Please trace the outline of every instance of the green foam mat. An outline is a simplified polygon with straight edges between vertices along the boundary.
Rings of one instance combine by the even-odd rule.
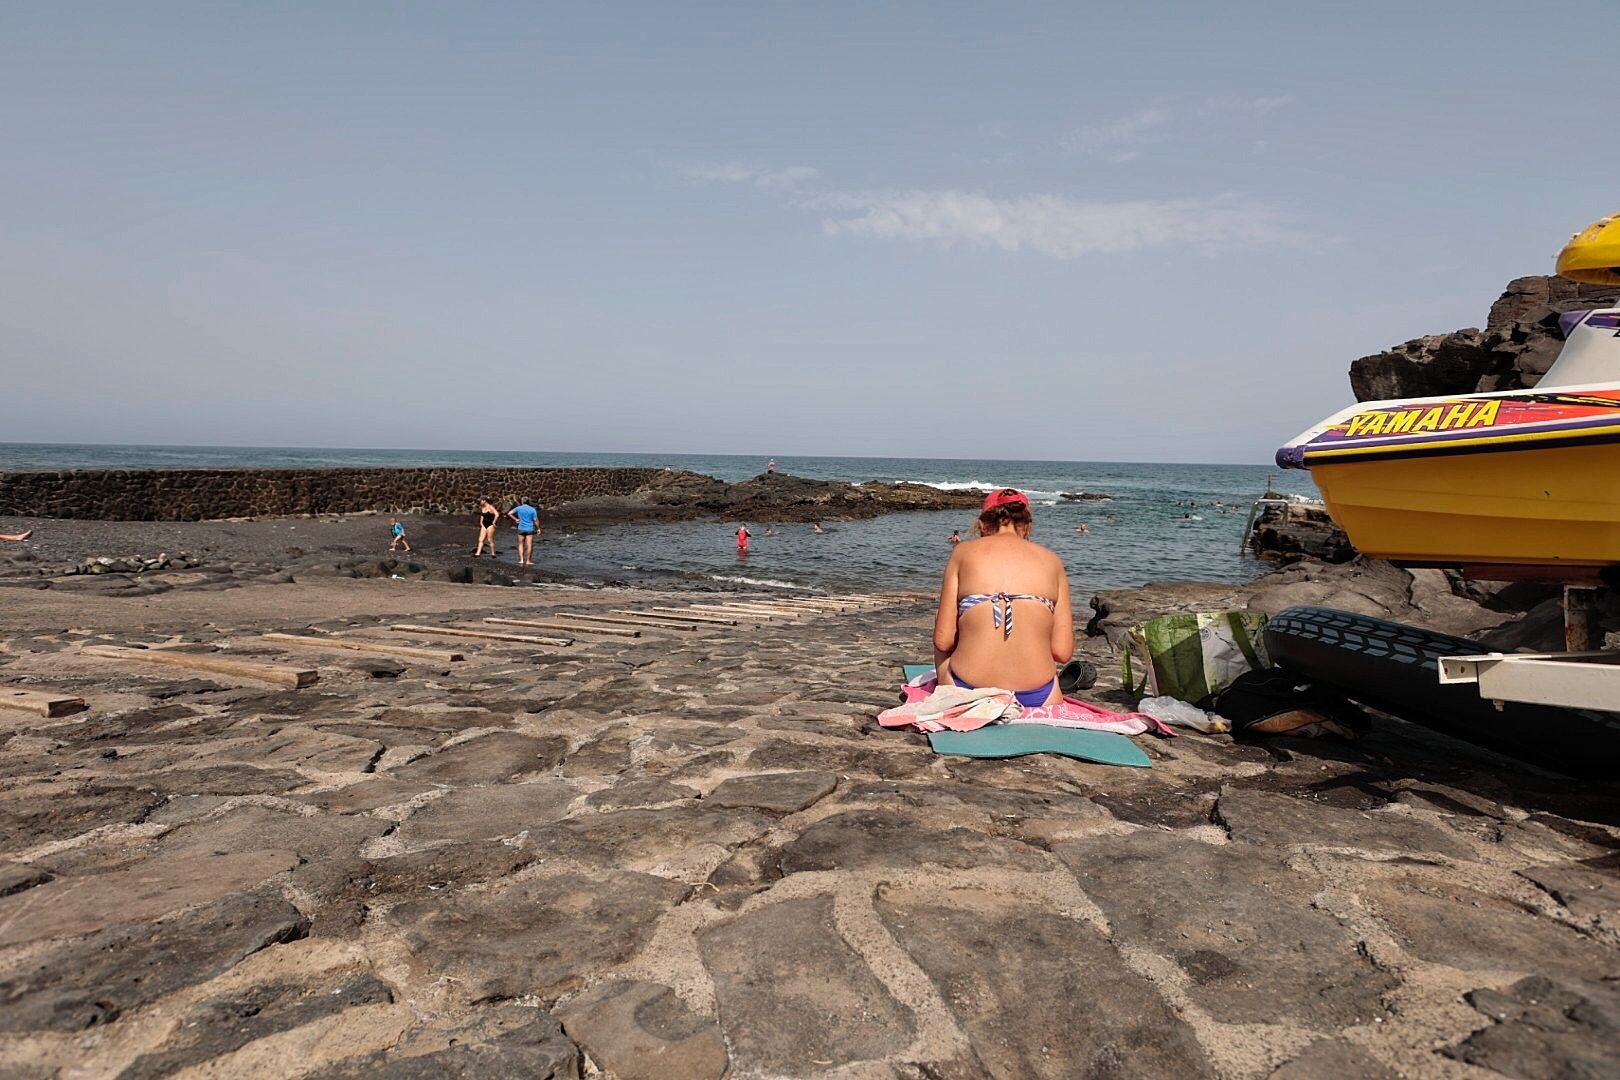
[[[1130,738],[1116,733],[1038,724],[993,724],[971,731],[947,731],[931,733],[929,739],[932,749],[939,754],[980,758],[1006,758],[1038,753],[1053,753],[1095,763],[1146,768],[1151,766],[1151,760]]]
[[[934,664],[906,664],[902,666],[903,672],[903,681],[908,684],[917,676],[932,673],[934,669]]]

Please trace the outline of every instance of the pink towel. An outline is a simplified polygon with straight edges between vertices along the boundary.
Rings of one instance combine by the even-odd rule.
[[[981,692],[955,687],[940,689],[932,673],[915,679],[904,687],[905,704],[879,714],[879,724],[888,727],[914,727],[921,731],[972,730],[994,722],[1039,724],[1113,732],[1132,736],[1150,732],[1165,737],[1175,737],[1177,732],[1148,714],[1117,712],[1067,696],[1057,705],[1024,708],[1017,705],[1010,692],[987,687]]]

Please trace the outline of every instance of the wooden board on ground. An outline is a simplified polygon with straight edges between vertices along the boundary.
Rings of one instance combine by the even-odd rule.
[[[616,614],[636,615],[673,621],[692,622],[719,625],[736,625],[740,621],[747,621],[738,616],[729,616],[716,613],[702,613],[687,609],[669,608],[655,608],[645,611],[617,610]]]
[[[612,626],[593,626],[576,623],[555,622],[532,620],[489,617],[483,620],[485,624],[565,631],[579,633],[592,633],[600,635],[635,638],[641,636],[641,629]]]
[[[440,663],[465,662],[465,654],[459,652],[428,649],[360,638],[347,638],[279,633],[262,634],[261,640],[280,645],[292,645],[317,649],[344,650],[373,653]]]
[[[719,602],[715,604],[693,605],[697,607],[716,607],[749,610],[754,610],[787,614],[801,614],[812,613],[811,609],[768,600],[735,600]]]
[[[681,632],[693,632],[707,628],[698,624],[668,622],[643,616],[627,617],[570,612],[557,612],[556,617],[572,620],[572,626],[584,629],[586,624],[595,622],[615,626],[625,626]]]
[[[858,609],[859,605],[844,602],[811,600],[807,599],[784,599],[772,603],[791,608],[825,613],[840,612]]]
[[[318,672],[312,669],[301,669],[263,661],[224,657],[217,654],[202,654],[169,649],[143,649],[101,645],[87,645],[80,650],[83,655],[180,667],[265,682],[297,689],[312,685],[319,680]]]
[[[55,691],[5,686],[0,688],[0,707],[23,710],[48,718],[65,717],[85,710],[89,707],[82,698]]]
[[[572,639],[519,634],[457,627],[438,627],[410,624],[394,624],[389,627],[390,631],[428,635],[466,637],[486,640],[548,646],[566,646],[572,644]]]
[[[725,605],[695,605],[689,610],[705,613],[732,614],[752,619],[769,621],[780,620],[792,620],[796,618],[794,614],[775,609]]]

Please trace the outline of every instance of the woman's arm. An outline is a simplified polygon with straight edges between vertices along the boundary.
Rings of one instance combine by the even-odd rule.
[[[1061,560],[1057,560],[1058,586],[1054,597],[1056,604],[1052,626],[1051,651],[1054,662],[1061,664],[1067,663],[1074,655],[1075,641],[1069,584]]]
[[[960,561],[959,555],[961,548],[956,548],[952,553],[945,568],[933,634],[933,645],[936,669],[952,654],[957,643],[957,608]]]

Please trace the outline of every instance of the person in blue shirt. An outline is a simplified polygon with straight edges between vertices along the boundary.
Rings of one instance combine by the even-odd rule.
[[[520,499],[518,504],[506,515],[516,523],[518,560],[520,565],[533,565],[533,546],[535,535],[541,531],[539,520],[538,511],[530,505],[526,499]]]
[[[398,550],[401,545],[406,553],[410,552],[411,548],[405,536],[405,526],[395,518],[390,518],[389,523],[391,539],[389,550],[393,551]]]

